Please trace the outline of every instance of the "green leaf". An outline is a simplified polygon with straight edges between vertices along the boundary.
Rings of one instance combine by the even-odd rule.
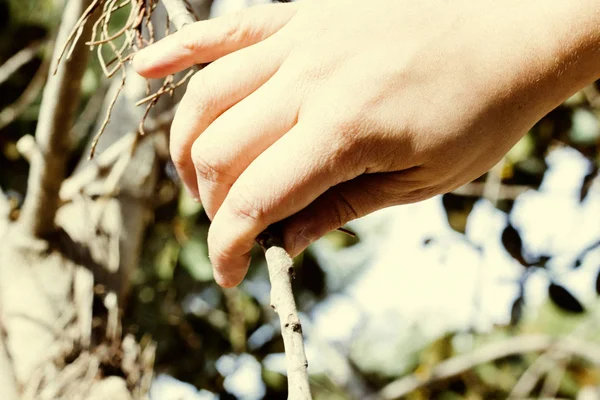
[[[567,289],[553,282],[550,284],[548,289],[550,298],[557,307],[566,312],[578,314],[584,312],[585,310],[583,306],[576,297],[571,294]]]
[[[513,164],[526,160],[531,154],[535,148],[535,142],[530,132],[529,132],[519,140],[507,154],[506,156],[509,161]]]
[[[156,257],[155,270],[157,276],[162,280],[172,281],[173,275],[179,253],[179,244],[175,240],[171,239],[166,241],[164,246],[158,253]]]
[[[185,218],[194,216],[202,211],[202,207],[201,203],[194,200],[188,192],[183,188],[179,197],[178,212],[179,215]]]
[[[195,280],[204,282],[213,280],[213,275],[212,266],[208,257],[208,247],[204,235],[196,235],[191,238],[181,250],[179,259],[182,265],[190,274]]]
[[[572,128],[569,137],[575,144],[584,145],[590,145],[595,143],[600,136],[600,124],[597,117],[590,111],[583,109],[578,109],[574,111],[572,119]]]

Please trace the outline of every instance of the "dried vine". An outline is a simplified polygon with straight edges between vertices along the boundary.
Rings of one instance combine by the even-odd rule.
[[[85,26],[90,23],[95,12],[101,12],[93,24],[90,37],[85,43],[90,49],[95,51],[103,73],[107,78],[111,78],[118,74],[121,74],[121,81],[107,109],[104,121],[92,140],[89,157],[90,159],[94,157],[97,144],[110,120],[113,108],[126,82],[126,68],[136,51],[155,42],[155,32],[151,16],[157,5],[159,0],[94,0],[81,16],[71,31],[59,54],[57,65],[64,58],[69,59],[80,40],[83,34]],[[144,123],[151,109],[163,94],[172,95],[175,89],[183,85],[190,78],[193,71],[189,71],[179,82],[174,82],[173,76],[167,76],[156,93],[151,94],[148,85],[148,96],[136,105],[148,104],[139,125],[138,132],[140,136],[145,134]],[[162,0],[164,5],[171,16],[170,9],[177,11],[177,15],[169,20],[178,29],[188,23],[196,20],[187,3],[180,1],[171,2]],[[122,26],[113,27],[113,15],[121,9],[128,9],[129,13],[125,22]],[[186,12],[185,17],[181,13],[182,7]]]
[[[69,34],[60,53],[57,64],[64,58],[69,59],[74,52],[87,24],[91,21],[95,12],[102,12],[92,25],[90,38],[85,44],[95,50],[104,74],[108,79],[121,73],[121,82],[108,108],[104,121],[92,142],[90,157],[93,157],[96,145],[110,119],[111,111],[126,80],[125,67],[136,51],[154,42],[154,29],[150,18],[158,0],[93,0],[81,16]],[[281,234],[272,227],[257,238],[264,250],[267,261],[272,288],[271,295],[272,306],[279,315],[287,362],[289,399],[298,400],[306,400],[311,399],[302,329],[292,291],[293,265],[292,259],[282,246]],[[191,70],[176,82],[172,75],[165,78],[161,87],[154,93],[140,100],[136,105],[147,105],[139,126],[138,135],[144,135],[144,122],[150,110],[163,94],[172,94],[175,89],[184,85],[195,71]],[[177,30],[197,20],[185,0],[161,0],[169,16],[169,20]],[[128,7],[129,15],[124,25],[111,31],[111,18],[115,12]]]

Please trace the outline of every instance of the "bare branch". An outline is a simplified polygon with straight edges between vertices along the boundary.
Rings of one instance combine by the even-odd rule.
[[[57,66],[58,59],[54,60],[50,70],[56,70],[56,74],[50,75],[44,93],[36,133],[37,146],[39,150],[33,157],[28,181],[28,190],[20,220],[21,227],[32,236],[41,237],[55,230],[55,217],[59,204],[59,190],[66,173],[66,165],[71,147],[69,131],[71,131],[76,108],[79,104],[81,80],[86,68],[89,51],[83,46],[77,46],[69,60]],[[69,33],[84,11],[90,4],[92,0],[70,0],[66,7],[56,43],[57,52],[66,41]]]
[[[7,126],[17,119],[36,99],[43,88],[45,83],[49,68],[49,63],[47,60],[43,60],[35,75],[18,99],[12,104],[6,107],[0,111],[0,130]]]
[[[288,384],[288,399],[295,400],[305,400],[312,399],[311,395],[307,370],[308,365],[304,348],[303,332],[293,294],[291,283],[294,271],[293,261],[283,247],[279,233],[273,228],[269,228],[257,238],[265,253],[271,285],[271,306],[279,316],[286,357]]]
[[[14,73],[23,66],[33,60],[42,46],[43,42],[37,41],[32,43],[18,52],[10,58],[3,64],[0,67],[0,84],[4,83]]]
[[[526,398],[534,389],[541,377],[556,367],[557,360],[559,355],[552,351],[550,351],[543,354],[536,359],[521,376],[518,381],[509,394],[509,398]]]
[[[534,190],[534,188],[526,185],[509,185],[501,184],[498,188],[498,193],[493,196],[498,200],[514,200],[519,196],[529,190]],[[486,190],[486,183],[478,182],[471,182],[454,190],[451,193],[462,196],[475,197],[484,197]]]
[[[600,345],[572,337],[554,338],[544,335],[522,335],[499,342],[486,345],[470,353],[451,358],[441,363],[434,368],[427,379],[414,374],[400,378],[384,387],[379,394],[379,398],[388,400],[400,398],[418,389],[459,375],[479,365],[513,355],[535,352],[542,352],[554,348],[562,352],[579,357],[595,365],[600,365]]]
[[[9,219],[8,218],[11,208],[10,202],[4,193],[1,187],[0,189],[0,222],[4,220]]]

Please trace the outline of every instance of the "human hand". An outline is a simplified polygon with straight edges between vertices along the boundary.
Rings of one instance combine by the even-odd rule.
[[[209,248],[217,282],[226,287],[238,285],[246,273],[255,237],[271,224],[283,220],[285,248],[295,256],[311,242],[349,221],[385,207],[419,201],[449,191],[487,172],[538,119],[594,77],[584,68],[572,68],[572,64],[592,62],[584,56],[565,67],[571,53],[553,35],[561,38],[560,26],[576,8],[570,1],[554,0],[552,12],[539,1],[357,0],[305,0],[295,3],[258,6],[233,15],[191,25],[136,54],[133,67],[144,77],[158,78],[200,63],[213,62],[191,78],[171,128],[171,157],[185,185],[202,202],[212,222],[209,233]],[[586,30],[579,35],[565,22],[573,39],[589,34]]]

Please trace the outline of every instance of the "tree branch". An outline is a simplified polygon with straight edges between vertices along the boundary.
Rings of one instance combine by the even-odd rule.
[[[193,14],[184,0],[161,0],[169,16],[169,19],[173,24],[177,30],[181,30],[184,26],[196,22],[196,19]]]
[[[308,365],[305,353],[302,329],[291,285],[291,281],[294,272],[293,261],[283,247],[280,233],[275,228],[271,227],[261,234],[257,239],[265,253],[271,285],[271,306],[279,316],[286,357],[288,381],[288,399],[295,400],[305,400],[312,399],[311,395],[307,370]]]
[[[33,60],[43,44],[43,42],[37,41],[32,43],[18,52],[10,58],[3,64],[0,67],[0,84],[4,83],[14,73],[23,66]]]
[[[15,102],[0,111],[0,130],[15,121],[36,99],[43,88],[49,69],[49,63],[45,58],[38,69],[38,70],[26,88]]]
[[[79,105],[81,80],[87,65],[89,50],[84,46],[76,46],[71,58],[58,65],[56,57],[52,62],[50,71],[56,70],[56,74],[49,76],[43,95],[41,108],[36,131],[36,140],[38,149],[31,161],[31,167],[28,180],[28,189],[20,220],[22,229],[32,236],[42,237],[54,231],[55,227],[55,217],[59,204],[59,189],[65,177],[67,163],[71,146],[69,133],[72,127],[76,107]],[[64,44],[69,33],[86,7],[90,4],[92,0],[68,0],[56,42],[55,52],[60,50]],[[86,24],[86,29],[91,29],[91,24]]]
[[[497,193],[495,193],[493,197],[497,200],[514,200],[519,196],[529,190],[535,190],[534,187],[523,185],[509,185],[501,184],[497,187]],[[451,193],[462,196],[473,197],[484,197],[486,194],[486,182],[471,182],[452,191]]]
[[[9,216],[11,209],[10,201],[9,200],[4,193],[1,187],[0,189],[0,222],[9,218]]]
[[[547,351],[553,349],[582,358],[595,365],[600,365],[600,346],[594,343],[587,342],[573,337],[555,338],[544,335],[523,335],[500,342],[486,345],[470,353],[451,358],[437,365],[431,372],[429,377],[425,379],[414,374],[400,378],[384,387],[379,394],[379,398],[387,400],[397,399],[418,389],[459,375],[479,365],[494,361],[508,356],[527,353]]]

